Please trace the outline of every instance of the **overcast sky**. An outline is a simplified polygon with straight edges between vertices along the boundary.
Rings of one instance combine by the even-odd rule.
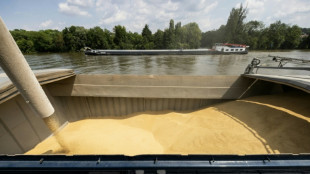
[[[46,29],[56,29],[61,30],[72,25],[81,26],[88,28],[98,26],[112,30],[115,25],[124,25],[129,31],[141,33],[142,29],[146,23],[154,33],[158,29],[168,28],[169,20],[172,19],[183,24],[194,22],[198,23],[201,30],[206,31],[216,29],[221,25],[226,23],[227,19],[232,8],[237,7],[241,4],[247,5],[249,12],[245,21],[256,20],[263,21],[267,26],[272,23],[278,20],[291,25],[297,24],[301,27],[306,27],[310,28],[310,0],[0,0],[0,15],[7,25],[10,30],[15,29],[37,30]]]

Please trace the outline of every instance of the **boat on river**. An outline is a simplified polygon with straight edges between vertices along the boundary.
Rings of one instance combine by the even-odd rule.
[[[244,45],[236,44],[227,44],[229,43],[221,44],[218,43],[214,45],[212,49],[184,49],[156,50],[110,50],[92,49],[88,47],[84,48],[85,52],[84,50],[85,55],[207,55],[228,54],[248,54],[248,49],[247,51],[248,46]]]
[[[247,54],[248,52],[248,50],[249,46],[241,44],[237,44],[223,43],[217,43],[213,46],[212,50],[213,49],[224,54]]]

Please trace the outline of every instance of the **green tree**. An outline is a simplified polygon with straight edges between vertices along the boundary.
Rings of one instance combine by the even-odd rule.
[[[142,35],[138,34],[140,33],[135,32],[133,33],[129,32],[128,35],[129,42],[131,43],[132,47],[132,49],[144,49],[143,43],[143,39]]]
[[[166,48],[164,46],[164,33],[163,31],[158,29],[154,34],[154,48],[157,49],[162,49]]]
[[[62,31],[64,43],[67,51],[75,51],[79,50],[84,47],[86,46],[87,38],[87,31],[84,27],[74,26],[69,27],[71,28],[66,28]]]
[[[175,34],[174,21],[172,18],[169,23],[169,28],[167,29],[165,29],[164,34],[164,47],[170,49],[176,48],[175,47]]]
[[[205,48],[210,48],[214,45],[213,44],[217,42],[216,37],[217,30],[211,30],[213,31],[209,31],[202,33],[201,46]]]
[[[262,21],[258,21],[254,20],[255,21],[249,21],[249,22],[245,24],[244,28],[245,32],[246,32],[250,35],[255,35],[261,31],[265,27]]]
[[[288,27],[289,26],[285,24],[280,21],[276,21],[275,23],[271,24],[270,25],[268,29],[268,37],[269,43],[267,48],[272,49],[279,49],[284,42],[285,40],[286,31]]]
[[[245,43],[244,36],[244,24],[243,22],[246,17],[247,12],[247,8],[243,8],[242,3],[239,8],[233,8],[230,13],[230,15],[227,21],[227,23],[225,29],[225,38],[226,42],[237,43]]]
[[[52,46],[50,51],[55,52],[61,52],[65,50],[64,42],[62,33],[57,30],[48,30],[48,34],[51,35],[53,42]]]
[[[303,37],[301,42],[299,46],[299,48],[304,49],[309,49],[310,47],[310,35],[306,36],[308,37]]]
[[[246,38],[246,44],[250,46],[251,49],[257,49],[259,48],[259,44],[258,43],[260,39],[262,34],[262,30],[264,29],[264,25],[263,22],[259,21],[249,21],[249,22],[245,24],[244,29],[246,33],[244,36],[248,36]]]
[[[285,39],[284,43],[282,44],[282,48],[287,49],[295,49],[300,45],[301,39],[300,37],[302,33],[301,28],[296,25],[291,26],[293,27],[288,27],[286,32]]]
[[[15,41],[23,39],[32,39],[28,37],[30,36],[29,35],[27,31],[25,30],[20,29],[16,29],[12,31],[10,31],[10,32],[13,37]]]
[[[86,45],[94,49],[111,49],[111,46],[114,45],[110,42],[113,42],[111,37],[111,33],[107,30],[104,30],[97,26],[93,28],[92,28],[87,31],[87,40]]]
[[[57,30],[53,30],[50,29],[46,30],[41,30],[37,32],[31,32],[33,36],[35,42],[34,44],[35,47],[38,52],[59,52],[64,51],[64,43],[62,35],[62,33]]]
[[[154,47],[152,32],[150,30],[147,24],[146,24],[142,31],[143,43],[143,44],[142,48],[145,49],[153,49]]]
[[[115,34],[114,37],[115,48],[118,49],[126,49],[128,47],[127,42],[128,41],[126,29],[124,26],[116,25],[118,26],[115,26],[113,30]]]
[[[151,42],[153,40],[152,36],[152,32],[150,30],[148,25],[146,24],[142,31],[142,36],[146,41]]]
[[[178,48],[182,48],[185,46],[183,45],[184,39],[184,31],[181,25],[181,22],[178,22],[175,26],[175,47]]]
[[[35,52],[34,47],[34,45],[32,41],[31,40],[27,40],[23,38],[20,39],[16,41],[16,42],[18,46],[23,53],[30,53]]]
[[[11,34],[16,42],[18,46],[23,53],[30,53],[35,52],[35,50],[32,35],[29,31],[16,29],[12,31],[11,32],[10,30]]]
[[[205,32],[206,33],[202,33],[201,46],[204,47],[210,48],[216,43],[220,43],[225,42],[224,37],[225,29],[225,25],[221,25],[219,29]]]
[[[34,47],[37,52],[45,52],[51,48],[52,44],[52,39],[42,30],[41,30],[38,32],[32,31],[28,34],[31,34],[33,39]]]
[[[201,31],[197,23],[193,22],[195,23],[190,23],[185,25],[182,27],[184,32],[185,44],[188,45],[189,48],[198,48],[200,47],[201,35]]]

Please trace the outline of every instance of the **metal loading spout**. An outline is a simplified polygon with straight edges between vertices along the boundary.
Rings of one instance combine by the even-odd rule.
[[[36,114],[41,117],[44,118],[51,116],[55,111],[52,105],[47,97],[28,64],[20,50],[14,40],[6,26],[1,17],[0,18],[0,65],[12,82],[14,84],[25,100]]]

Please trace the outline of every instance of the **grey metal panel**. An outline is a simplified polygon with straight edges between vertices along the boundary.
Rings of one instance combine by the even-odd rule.
[[[109,100],[108,98],[100,98],[100,100],[102,105],[102,109],[103,113],[102,111],[103,116],[108,116],[112,114],[110,114],[109,103],[108,104]]]
[[[163,99],[162,104],[162,110],[169,110],[169,99]]]
[[[3,126],[0,124],[0,137],[5,135],[7,133]]]
[[[126,103],[126,99],[124,98],[119,98],[119,102],[120,106],[119,111],[120,111],[120,115],[127,115],[128,114],[127,110],[127,106],[125,106],[130,104],[131,103]]]
[[[3,129],[4,131],[2,135],[0,135],[0,154],[22,154],[24,152],[19,146],[10,134],[5,130],[4,130],[2,125],[0,123],[0,129]]]
[[[101,99],[97,97],[88,97],[86,98],[89,109],[90,114],[89,117],[86,116],[85,118],[97,118],[99,116],[104,116],[102,115],[103,111],[103,107]]]
[[[151,104],[150,99],[144,99],[143,102],[144,100],[143,109],[146,110],[150,111],[151,110],[151,106],[150,102]]]
[[[115,115],[116,116],[120,116],[121,115],[120,110],[120,98],[119,97],[115,97],[114,99],[113,97],[113,111]]]
[[[134,98],[131,99],[132,105],[132,113],[139,112],[140,111],[139,108],[139,102],[138,104],[139,100],[140,99]]]
[[[26,119],[23,114],[23,113],[16,104],[15,101],[16,100],[10,100],[10,101],[3,103],[0,106],[0,118],[6,126],[10,129],[12,129],[16,127],[26,121]]]
[[[24,152],[32,148],[38,143],[42,140],[41,139],[35,128],[33,124],[34,123],[30,124],[30,121],[25,113],[28,112],[22,109],[28,106],[25,103],[23,107],[20,106],[24,104],[18,104],[18,102],[16,102],[16,98],[13,99],[1,104],[0,107],[1,114],[0,115],[1,123],[5,125],[7,134],[12,137],[10,138],[6,136],[6,139],[12,139],[11,143],[16,144],[11,146],[16,146],[17,143],[20,149]]]
[[[66,87],[62,85],[59,86],[53,85],[54,89],[51,95],[58,96],[81,96],[114,97],[126,97],[149,98],[202,98],[215,99],[220,98],[231,99],[235,99],[242,94],[242,93],[246,88],[246,86],[242,87],[194,87],[172,86],[119,86],[87,85],[74,85],[72,93],[67,94],[63,94],[63,92],[57,92]],[[58,88],[58,91],[54,90]]]
[[[127,115],[130,114],[132,114],[134,109],[134,105],[132,104],[134,104],[133,101],[135,99],[131,98],[124,98],[126,107]]]
[[[15,137],[19,143],[23,148],[23,150],[27,151],[34,147],[34,146],[40,142],[40,140],[39,138],[32,128],[29,123],[25,121],[16,127],[10,130]]]
[[[142,112],[146,110],[144,106],[145,104],[144,99],[143,98],[139,98],[138,100],[139,106],[139,112]]]
[[[175,100],[177,99],[168,99],[169,102],[168,103],[169,108],[168,106],[169,110],[175,110]]]
[[[78,75],[72,80],[65,80],[47,85],[53,96],[78,96],[111,97],[140,98],[192,98],[221,99],[219,98],[228,99],[237,99],[250,84],[254,80],[235,76],[154,76],[152,75],[148,76],[126,75]]]
[[[247,82],[248,80],[243,79],[238,76],[219,76],[221,75],[213,76],[185,76],[163,75],[101,75],[97,74],[91,75],[85,75],[81,74],[76,76],[74,84],[81,84],[104,85],[115,85],[115,86],[119,85],[140,86],[187,86],[202,87],[206,86],[211,87],[225,87],[232,86],[236,81],[240,81],[239,83],[242,81]]]
[[[188,100],[191,100],[189,99],[182,99],[184,100],[180,100],[182,101],[181,104],[181,109],[179,110],[188,110]]]
[[[35,70],[34,72],[37,78],[41,85],[53,82],[71,77],[75,75],[73,71],[74,70],[66,69],[50,69],[48,70]],[[12,83],[8,77],[3,73],[1,73],[0,76],[0,103],[2,103],[6,101],[19,94],[16,88]]]
[[[175,99],[174,111],[175,110],[181,110],[181,100],[179,99]]]
[[[153,111],[157,111],[157,105],[158,103],[157,102],[158,100],[152,98],[151,100],[150,98],[150,110]]]
[[[109,97],[58,97],[63,101],[66,108],[66,114],[69,121],[75,121],[88,118],[94,118],[108,116],[122,116],[145,111],[161,111],[165,110],[178,111],[189,111],[200,108],[208,106],[226,100],[215,99],[217,100],[205,99],[177,99],[155,98],[131,98]]]
[[[109,116],[117,115],[115,114],[114,103],[114,99],[112,98],[106,98],[107,104],[108,104]]]
[[[62,97],[63,102],[65,106],[65,111],[66,117],[68,120],[69,121],[75,121],[90,117],[91,115],[90,111],[88,106],[86,97]]]
[[[156,110],[158,111],[162,111],[163,109],[163,107],[164,99],[158,99],[157,102],[157,106]]]
[[[29,122],[29,123],[36,133],[40,139],[41,140],[43,140],[51,134],[51,132],[47,127],[41,118],[35,115],[35,114],[29,107],[25,102],[23,98],[19,95],[16,97],[16,101],[23,111],[24,114],[27,118]]]

